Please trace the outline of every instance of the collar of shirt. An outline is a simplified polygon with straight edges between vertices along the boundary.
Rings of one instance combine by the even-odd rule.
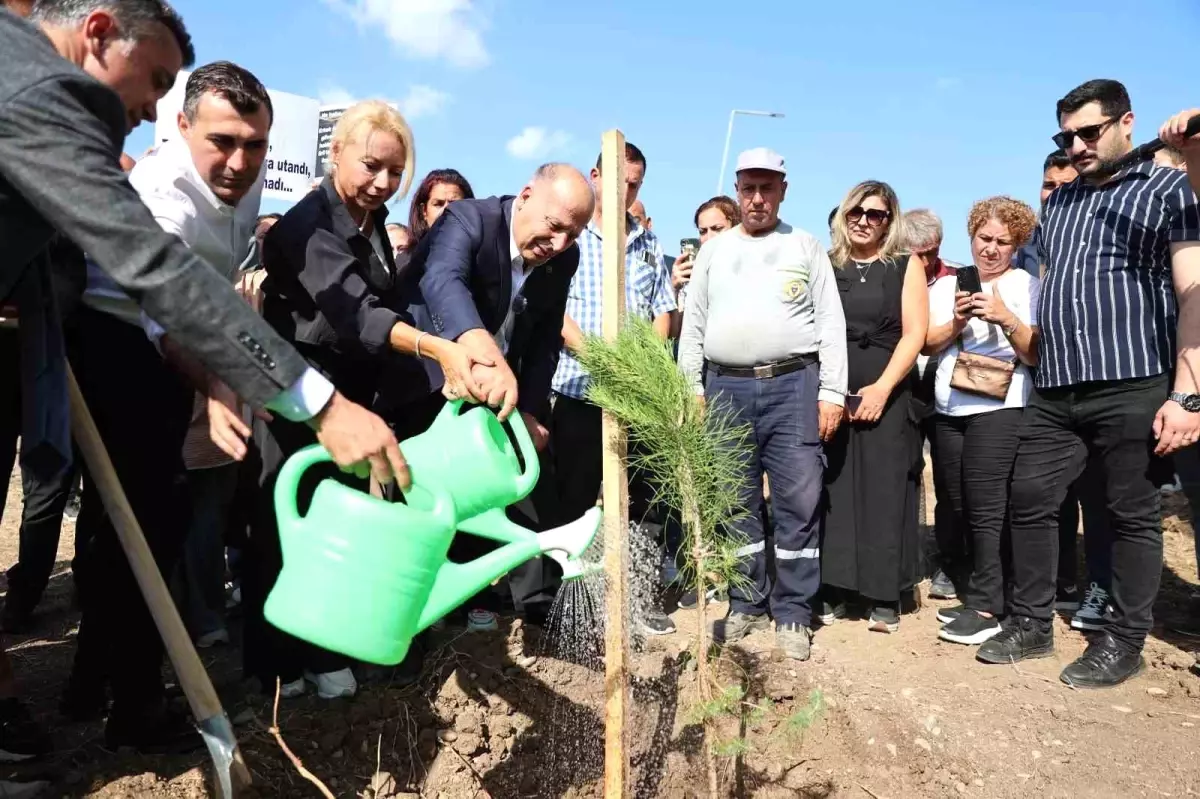
[[[331,217],[335,230],[347,240],[351,240],[360,235],[370,238],[369,232],[364,232],[358,223],[354,220],[340,195],[335,188],[330,174],[324,178],[318,189],[324,193],[331,209]],[[379,231],[383,231],[388,215],[388,210],[385,204],[371,214],[375,229]],[[387,241],[386,235],[381,233],[382,240]]]

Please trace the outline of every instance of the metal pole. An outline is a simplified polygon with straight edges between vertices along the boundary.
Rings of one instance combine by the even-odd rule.
[[[715,194],[722,195],[723,182],[730,148],[735,115],[737,114],[737,110],[731,110],[729,120],[718,179]]]

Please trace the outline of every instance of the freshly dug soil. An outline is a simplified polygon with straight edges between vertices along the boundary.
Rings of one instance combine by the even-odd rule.
[[[1200,794],[1200,677],[1191,671],[1198,640],[1171,631],[1197,584],[1190,517],[1182,500],[1167,499],[1164,520],[1166,555],[1154,634],[1146,646],[1147,673],[1115,690],[1073,691],[1058,681],[1058,672],[1084,649],[1085,639],[1059,621],[1055,657],[1012,666],[981,666],[971,649],[937,641],[936,605],[927,601],[892,636],[870,633],[862,621],[846,621],[818,631],[812,660],[802,664],[779,657],[771,633],[759,633],[725,652],[717,667],[723,685],[739,690],[717,716],[721,777],[731,795],[750,797],[841,797],[888,799],[907,797],[1181,797]],[[603,767],[602,670],[558,657],[536,629],[506,619],[497,633],[468,633],[452,628],[432,636],[421,679],[405,687],[387,670],[364,670],[356,699],[330,702],[308,697],[281,702],[278,723],[285,741],[338,798],[599,797]],[[58,696],[70,666],[76,617],[70,608],[69,558],[74,548],[69,522],[60,549],[61,562],[31,635],[10,640],[22,690],[56,736],[57,753],[44,763],[0,769],[0,773],[53,780],[52,796],[163,799],[209,796],[206,752],[180,757],[144,757],[104,751],[101,724],[70,725],[56,714]],[[677,634],[648,640],[635,655],[629,737],[633,797],[693,797],[706,793],[694,665],[688,648],[699,614],[676,611]],[[320,796],[296,771],[271,735],[273,695],[253,691],[240,681],[237,650],[226,648],[201,652],[236,727],[259,797]],[[16,561],[19,482],[13,481],[0,534],[0,562]],[[720,604],[709,611],[712,619],[725,612]]]

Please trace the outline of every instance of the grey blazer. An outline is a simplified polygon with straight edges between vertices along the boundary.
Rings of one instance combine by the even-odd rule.
[[[60,57],[39,29],[0,8],[0,48],[5,66],[0,71],[0,301],[10,296],[25,270],[45,261],[39,257],[57,231],[75,243],[179,343],[253,406],[261,407],[296,382],[307,367],[303,358],[239,297],[229,282],[158,226],[117,163],[128,127],[125,110],[116,93]]]

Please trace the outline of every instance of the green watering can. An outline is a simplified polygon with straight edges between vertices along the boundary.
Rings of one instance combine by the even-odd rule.
[[[275,486],[275,502],[284,566],[265,604],[264,615],[275,626],[303,640],[365,662],[391,666],[403,660],[413,637],[520,564],[545,553],[562,565],[565,580],[578,579],[600,568],[580,560],[600,529],[601,511],[594,507],[577,521],[539,534],[508,521],[503,508],[527,496],[538,477],[538,458],[523,423],[510,425],[527,464],[523,475],[509,438],[494,413],[479,406],[460,414],[461,402],[449,403],[428,431],[401,444],[415,481],[402,502],[391,503],[327,478],[316,487],[308,514],[300,517],[295,499],[302,475],[312,466],[332,459],[319,444],[298,451],[282,467]],[[460,565],[446,560],[456,529],[500,542],[505,545],[471,562]]]

